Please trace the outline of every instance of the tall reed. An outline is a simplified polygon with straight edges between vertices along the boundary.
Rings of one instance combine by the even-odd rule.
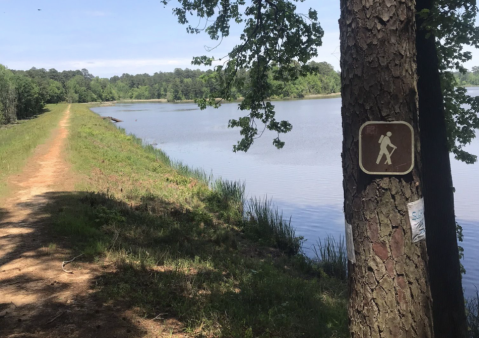
[[[333,236],[327,236],[322,242],[319,238],[313,247],[313,251],[315,255],[313,262],[327,274],[345,281],[347,275],[347,255],[345,247],[344,237],[341,236],[337,242]]]
[[[232,181],[224,180],[220,178],[215,180],[211,185],[212,190],[217,192],[222,199],[228,202],[233,204],[235,206],[240,210],[242,215],[245,202],[245,183],[240,181]]]
[[[271,199],[265,198],[263,199],[254,197],[249,200],[246,207],[247,211],[246,213],[248,228],[261,238],[270,238],[277,248],[290,255],[294,255],[299,253],[302,245],[303,237],[296,237],[295,231],[291,224],[291,218],[287,219],[283,219],[283,214],[277,209],[279,208],[273,206]]]

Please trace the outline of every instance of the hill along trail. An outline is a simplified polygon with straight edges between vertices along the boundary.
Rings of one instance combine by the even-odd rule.
[[[53,245],[48,230],[49,216],[44,207],[53,201],[52,197],[73,191],[75,180],[72,176],[68,163],[64,158],[63,153],[68,135],[68,125],[70,114],[70,105],[46,144],[38,146],[21,173],[9,178],[8,183],[11,192],[8,198],[0,201],[0,337],[99,337],[129,337],[150,336],[152,327],[144,322],[129,310],[124,311],[121,306],[105,305],[97,298],[93,287],[95,278],[104,272],[99,265],[82,262],[65,268],[74,272],[69,274],[62,270],[62,262],[71,259],[76,253],[68,249],[66,245]],[[65,244],[64,240],[56,238],[55,244],[59,242]]]

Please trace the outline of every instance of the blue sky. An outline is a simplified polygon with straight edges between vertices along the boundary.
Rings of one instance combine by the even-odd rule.
[[[191,35],[186,33],[185,26],[178,24],[171,10],[178,2],[172,1],[166,8],[157,0],[138,0],[134,1],[114,0],[93,1],[89,0],[35,0],[0,0],[0,63],[12,69],[28,69],[32,67],[62,70],[87,68],[94,75],[105,77],[122,74],[153,73],[159,71],[171,71],[175,68],[199,68],[191,65],[191,57],[206,54],[221,58],[239,41],[240,27],[234,28],[230,36],[212,53],[205,52],[205,46],[215,46],[217,42],[209,40],[207,34]],[[312,7],[318,10],[319,18],[325,33],[317,60],[331,63],[339,71],[339,1],[315,0],[307,0],[298,4],[298,9],[306,14],[308,8]],[[470,67],[479,63],[474,59],[465,66]]]

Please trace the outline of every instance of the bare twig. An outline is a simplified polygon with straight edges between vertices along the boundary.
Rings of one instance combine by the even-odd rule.
[[[207,52],[211,52],[212,51],[221,45],[223,40],[223,36],[222,34],[221,39],[217,45],[213,47],[211,47],[204,45],[204,48]]]
[[[83,253],[79,255],[68,261],[63,261],[62,264],[62,270],[67,273],[73,274],[73,271],[69,271],[64,269],[64,267],[65,265],[70,263],[74,261],[77,258],[83,256]]]
[[[51,323],[64,314],[66,311],[64,311],[62,312],[56,316],[54,317],[45,324],[49,324]]]
[[[112,241],[112,243],[109,248],[110,250],[113,249],[116,242],[119,236],[119,231],[117,230],[116,229],[114,237]]]
[[[159,314],[154,318],[151,320],[162,319],[161,316],[167,314],[165,313],[161,313]]]

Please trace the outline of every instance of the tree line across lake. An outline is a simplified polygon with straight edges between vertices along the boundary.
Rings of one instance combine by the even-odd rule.
[[[129,100],[166,99],[170,102],[208,97],[212,93],[217,92],[219,84],[212,70],[204,71],[178,68],[171,72],[157,72],[152,75],[146,74],[125,74],[108,78],[94,77],[87,69],[63,71],[40,69],[33,68],[27,71],[11,70],[0,64],[0,124],[6,124],[37,115],[43,111],[45,104],[51,103],[68,102],[76,103],[123,100]],[[301,77],[294,81],[286,83],[275,81],[271,75],[270,79],[274,89],[271,98],[301,98],[309,95],[337,93],[340,89],[340,78],[338,72],[334,70],[333,66],[325,62],[314,62],[310,65],[317,67],[317,73]],[[479,85],[479,67],[472,67],[472,71],[463,74],[459,73],[455,74],[458,86],[474,85]],[[234,90],[234,95],[237,99],[245,94]],[[240,70],[240,75],[247,80],[248,76],[247,72]]]
[[[50,70],[33,68],[29,70],[11,70],[0,64],[0,125],[14,122],[18,119],[29,118],[42,112],[45,104],[50,103],[66,102],[77,103],[134,99],[138,100],[155,99],[166,99],[170,102],[205,98],[218,91],[219,81],[215,78],[213,70],[204,71],[178,68],[171,72],[157,72],[152,75],[146,74],[139,74],[135,75],[125,74],[108,78],[94,77],[87,69],[64,71],[60,72],[55,69]],[[316,69],[316,74],[309,74],[294,81],[285,83],[274,80],[272,74],[269,79],[274,89],[270,98],[301,98],[308,95],[337,93],[340,89],[340,77],[338,72],[334,70],[333,66],[325,62],[313,62],[309,64]],[[248,75],[247,71],[239,70],[241,76],[248,82]],[[237,99],[245,94],[240,91],[234,91],[234,95]]]
[[[456,76],[457,81],[460,86],[479,86],[479,66],[474,66],[470,71],[463,73],[459,73],[455,74]]]

